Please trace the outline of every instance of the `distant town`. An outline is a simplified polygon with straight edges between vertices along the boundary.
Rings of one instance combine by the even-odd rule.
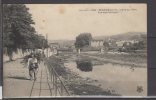
[[[115,52],[133,52],[142,51],[146,52],[147,47],[146,34],[142,32],[135,33],[128,32],[130,33],[120,34],[125,36],[123,38],[119,39],[118,39],[120,35],[112,36],[108,37],[103,37],[103,39],[99,36],[100,38],[97,37],[89,39],[89,36],[88,39],[88,44],[80,48],[83,51],[100,51],[101,53],[104,52],[112,51]],[[49,41],[49,48],[50,48],[49,52],[57,52],[56,50],[57,48],[59,52],[68,51],[76,51],[75,40],[60,40],[56,41],[57,40],[53,41]],[[84,35],[86,34],[90,34],[91,36],[91,33],[84,33]]]

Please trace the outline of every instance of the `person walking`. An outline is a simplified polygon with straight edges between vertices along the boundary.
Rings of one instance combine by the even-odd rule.
[[[33,55],[32,53],[31,58],[28,59],[28,63],[27,66],[29,70],[30,81],[31,79],[32,81],[34,76],[34,80],[38,79],[36,77],[38,66],[38,62],[34,54]]]

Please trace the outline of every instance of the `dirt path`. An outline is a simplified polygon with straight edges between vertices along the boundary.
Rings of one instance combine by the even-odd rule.
[[[22,59],[18,59],[18,60],[12,62],[8,62],[4,64],[3,69],[3,81],[4,85],[3,90],[3,97],[6,98],[16,98],[23,97],[21,98],[27,97],[28,99],[31,95],[31,97],[46,96],[51,96],[51,91],[49,90],[50,86],[49,88],[47,81],[47,75],[45,67],[42,62],[39,67],[40,67],[37,76],[37,80],[34,82],[35,81],[30,81],[29,78],[28,72],[28,68],[27,68],[21,63]],[[33,90],[32,88],[33,86]],[[34,84],[34,87],[33,85]]]

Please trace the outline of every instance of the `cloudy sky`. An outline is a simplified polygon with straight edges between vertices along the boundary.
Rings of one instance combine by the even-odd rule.
[[[147,17],[146,4],[30,4],[26,5],[29,9],[29,11],[32,15],[33,21],[34,19],[36,31],[40,34],[44,34],[42,35],[48,34],[48,39],[53,40],[67,39],[74,40],[77,35],[81,33],[87,32],[92,33],[92,36],[109,35],[113,35],[128,32],[147,32]]]

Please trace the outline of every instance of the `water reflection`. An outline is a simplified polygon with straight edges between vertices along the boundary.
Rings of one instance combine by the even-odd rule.
[[[91,83],[95,83],[93,82],[100,84],[100,87],[105,90],[115,90],[116,93],[126,96],[138,96],[146,95],[147,93],[147,68],[133,67],[126,65],[122,65],[116,64],[114,65],[110,63],[105,64],[101,65],[97,65],[95,61],[90,61],[92,62],[83,60],[83,61],[72,62],[68,62],[64,64],[66,68],[70,69],[73,72],[77,74],[81,77],[85,79],[89,78],[90,79],[92,80]],[[84,69],[81,70],[82,66],[77,66],[80,64],[77,64],[82,62],[91,62],[89,63],[93,66],[89,68],[85,68],[88,67],[89,66],[84,66]],[[88,71],[88,72],[86,72],[86,69]],[[93,69],[94,66],[94,71]],[[88,70],[90,69],[90,71],[89,71]],[[83,65],[85,65],[84,63]],[[85,72],[84,70],[85,69]]]
[[[91,61],[92,60],[76,60],[77,68],[81,70],[82,71],[88,72],[93,70],[93,65]]]

